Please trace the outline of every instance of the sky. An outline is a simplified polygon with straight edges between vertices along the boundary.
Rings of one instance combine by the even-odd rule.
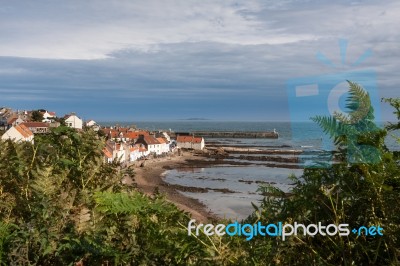
[[[376,97],[398,97],[400,80],[398,73],[400,66],[400,1],[336,1],[312,0],[250,1],[180,0],[116,1],[1,1],[0,10],[0,105],[22,110],[41,109],[56,111],[59,117],[73,111],[85,119],[101,121],[154,121],[193,118],[238,121],[293,121],[293,114],[307,108],[293,107],[289,85],[292,80],[331,76],[336,73],[348,73],[354,71],[374,71]],[[381,120],[392,120],[391,109],[384,105],[374,107],[380,110]],[[371,55],[357,65],[353,64],[366,52]],[[323,63],[321,54],[333,64]],[[326,96],[321,95],[320,101],[326,104]]]

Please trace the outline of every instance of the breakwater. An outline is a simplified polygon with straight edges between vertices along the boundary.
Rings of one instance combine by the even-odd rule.
[[[266,138],[275,139],[279,138],[279,133],[274,130],[275,131],[260,132],[238,131],[202,131],[180,132],[175,132],[175,135],[193,135],[206,138]]]

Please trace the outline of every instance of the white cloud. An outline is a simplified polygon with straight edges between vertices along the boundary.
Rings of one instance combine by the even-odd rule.
[[[397,96],[400,80],[398,76],[400,49],[400,35],[397,30],[400,23],[400,4],[396,1],[378,1],[370,0],[348,4],[346,0],[330,1],[309,0],[263,1],[242,1],[238,3],[230,1],[151,0],[147,1],[65,1],[54,4],[50,1],[9,2],[0,6],[0,99],[15,104],[43,101],[73,99],[62,106],[67,109],[74,105],[79,106],[90,99],[96,104],[85,107],[101,113],[100,107],[108,104],[113,112],[123,111],[131,106],[132,99],[146,97],[160,101],[181,99],[182,108],[188,108],[198,102],[200,107],[205,99],[223,107],[230,102],[237,105],[247,101],[249,108],[260,106],[271,109],[270,114],[276,114],[275,108],[284,106],[286,101],[285,82],[292,78],[328,74],[338,71],[354,70],[351,64],[369,48],[374,54],[359,66],[363,69],[370,68],[377,71],[377,83],[382,96]],[[347,66],[342,66],[338,42],[340,38],[348,39]],[[334,69],[324,65],[315,58],[317,52],[324,53],[338,68]],[[61,60],[57,59],[85,59],[81,60]]]
[[[222,2],[210,1],[154,1],[96,2],[83,4],[76,2],[66,2],[60,6],[50,3],[46,5],[32,5],[22,12],[18,6],[4,7],[7,15],[0,17],[0,52],[0,56],[9,56],[58,59],[100,59],[105,58],[114,51],[129,48],[136,49],[146,52],[150,51],[159,44],[206,41],[230,44],[250,45],[259,44],[278,44],[296,42],[302,40],[316,39],[312,34],[300,34],[281,31],[279,28],[267,28],[264,21],[254,14],[262,10],[262,5],[256,1],[246,1],[239,5],[229,1]]]

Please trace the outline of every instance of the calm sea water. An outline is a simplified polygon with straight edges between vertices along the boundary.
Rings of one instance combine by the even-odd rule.
[[[166,121],[144,122],[106,122],[101,125],[115,126],[116,124],[129,126],[134,125],[139,128],[150,130],[163,130],[167,131],[171,130],[176,132],[195,131],[268,131],[276,129],[279,134],[279,139],[244,139],[241,141],[245,144],[262,146],[267,145],[281,146],[286,145],[295,148],[329,150],[333,148],[331,141],[326,136],[318,125],[313,122],[271,122],[263,121],[259,122],[241,121],[196,121],[181,120],[177,121]],[[391,149],[400,150],[399,146],[392,137],[387,137],[387,144]],[[400,137],[400,133],[395,133]]]
[[[288,179],[289,175],[301,176],[303,170],[274,167],[270,167],[252,162],[254,164],[247,166],[234,166],[229,164],[199,168],[190,168],[169,170],[164,173],[166,182],[180,185],[207,188],[208,193],[198,193],[180,192],[186,195],[197,199],[204,203],[211,211],[222,217],[234,219],[245,219],[253,210],[250,202],[259,202],[263,198],[257,191],[261,183],[269,183],[285,191],[290,191],[292,182]],[[150,130],[160,130],[181,132],[201,130],[210,131],[271,131],[275,129],[279,134],[279,139],[213,139],[227,144],[244,145],[249,145],[263,149],[277,148],[286,149],[300,149],[306,152],[304,158],[313,160],[313,153],[330,150],[334,147],[329,139],[324,134],[317,124],[310,122],[299,122],[295,123],[285,122],[250,122],[204,121],[162,121],[160,122],[144,122],[128,123],[118,122],[108,123],[108,125],[130,125],[135,124],[138,128]],[[399,150],[399,146],[394,139],[389,137],[386,142],[391,149]],[[231,193],[223,193],[217,189],[228,189]]]
[[[258,144],[256,143],[276,145],[297,145],[296,142],[300,144],[299,139],[307,139],[311,141],[314,140],[320,140],[322,131],[320,129],[315,123],[305,122],[307,123],[272,122],[255,122],[239,121],[235,122],[219,121],[162,121],[158,122],[132,122],[134,123],[115,122],[103,123],[106,125],[113,125],[117,124],[122,125],[130,125],[134,124],[138,128],[150,130],[164,130],[168,131],[171,130],[177,132],[204,131],[270,131],[276,129],[279,133],[280,137],[278,140],[274,139],[263,139],[249,140],[249,143]],[[292,135],[292,127],[295,127],[297,135]]]

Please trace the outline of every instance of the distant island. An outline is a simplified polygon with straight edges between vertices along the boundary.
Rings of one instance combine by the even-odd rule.
[[[210,120],[212,119],[202,118],[187,118],[185,119],[178,119],[180,120],[184,120],[195,121],[199,121]]]

